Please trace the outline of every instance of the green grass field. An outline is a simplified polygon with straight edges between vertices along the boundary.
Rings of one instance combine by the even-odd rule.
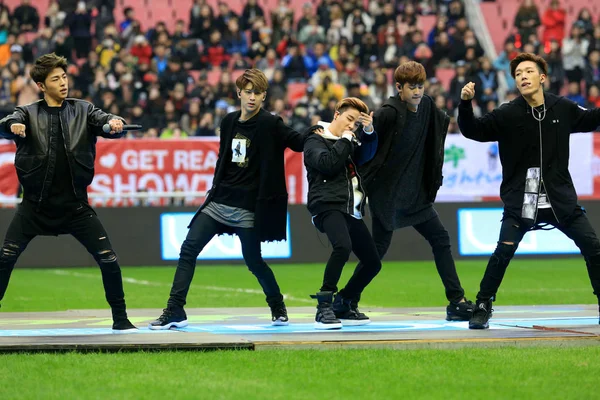
[[[207,353],[186,352],[100,354],[68,354],[0,355],[0,399],[89,399],[102,398],[119,399],[173,397],[185,399],[307,399],[327,396],[346,399],[457,399],[483,398],[506,399],[598,399],[598,377],[600,373],[600,346],[576,347],[552,347],[540,346],[439,350],[351,349],[307,350],[224,351]],[[2,307],[2,312],[106,308],[98,269],[88,268],[66,269],[16,269]],[[576,258],[564,260],[519,259],[511,264],[499,293],[496,306],[540,304],[594,304],[597,299],[593,295],[583,260]],[[371,307],[445,306],[446,302],[440,280],[432,262],[384,263],[384,269],[365,292],[361,303]],[[248,307],[265,306],[264,297],[254,277],[243,266],[213,267],[198,267],[188,300],[188,307]],[[139,268],[123,268],[128,308],[164,308],[175,268]],[[308,295],[317,291],[322,277],[323,265],[272,265],[289,306],[309,306],[313,304]],[[457,263],[459,275],[469,298],[474,298],[485,267],[485,260]],[[349,267],[341,281],[346,282],[351,272]]]
[[[35,269],[18,269],[14,271],[6,297],[2,305],[2,311],[55,311],[71,309],[106,308],[99,272],[96,268]],[[498,305],[563,304],[591,304],[595,302],[583,258],[561,260],[516,260],[510,265],[498,295]],[[442,285],[433,262],[418,262],[394,263],[385,263],[382,271],[365,291],[362,301],[365,305],[379,307],[445,306],[447,303]],[[253,275],[243,266],[198,267],[188,297],[188,307],[247,307],[266,306],[262,292]],[[165,306],[175,269],[174,267],[137,267],[123,269],[124,282],[128,308],[161,308]],[[271,265],[282,290],[289,298],[286,302],[288,306],[305,306],[315,304],[309,297],[320,288],[324,266],[315,264],[299,265]],[[485,261],[457,262],[457,270],[467,297],[474,299],[485,267]],[[341,283],[346,282],[352,272],[353,265],[348,265],[342,277]]]
[[[0,357],[0,399],[156,399],[161,398],[184,399],[409,399],[528,399],[597,399],[600,370],[600,347],[582,348],[531,348],[514,348],[439,350],[385,350],[379,349],[242,351],[114,354],[12,355]]]

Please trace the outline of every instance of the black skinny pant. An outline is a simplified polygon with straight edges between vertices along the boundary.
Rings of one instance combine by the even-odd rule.
[[[346,285],[339,293],[344,298],[358,302],[363,291],[381,269],[381,262],[374,242],[364,221],[337,210],[323,212],[315,217],[315,226],[322,232],[326,234],[333,248],[332,253],[326,265],[321,291],[328,291],[337,292],[337,286],[344,266],[348,260],[352,250],[361,262],[356,268],[352,276]]]
[[[412,227],[431,244],[432,250],[437,271],[445,288],[445,293],[448,300],[454,302],[460,302],[464,297],[464,292],[457,274],[455,265],[451,251],[450,240],[449,235],[437,214],[435,217]],[[373,216],[372,232],[379,256],[382,260],[390,247],[393,231],[387,231],[377,217]]]
[[[204,213],[200,213],[195,219],[181,248],[180,256],[168,302],[168,308],[182,308],[186,303],[186,299],[194,274],[198,255],[214,236],[223,230],[223,225]],[[235,232],[241,241],[243,257],[249,270],[255,275],[265,294],[267,303],[271,306],[276,306],[284,300],[273,272],[263,259],[261,253],[261,243],[254,228],[234,228]]]

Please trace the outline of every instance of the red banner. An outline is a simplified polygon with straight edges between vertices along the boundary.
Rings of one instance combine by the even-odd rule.
[[[219,149],[219,138],[209,139],[169,140],[150,139],[122,140],[101,140],[97,143],[96,170],[95,178],[87,191],[97,194],[94,203],[113,203],[108,196],[103,201],[102,194],[122,194],[145,192],[205,192],[211,187]],[[1,141],[0,146],[0,198],[15,198],[18,188],[17,176],[13,165],[14,161],[15,147],[11,141]],[[286,175],[288,191],[290,195],[290,203],[302,203],[305,196],[303,159],[301,153],[295,153],[288,149],[285,154]],[[132,203],[132,199],[118,199],[115,204]],[[197,204],[203,202],[201,197],[191,202]],[[166,204],[163,199],[157,204]]]
[[[600,132],[598,132],[593,135],[594,151],[591,168],[592,170],[592,175],[594,178],[594,195],[589,197],[583,197],[586,198],[600,199]]]
[[[19,184],[14,166],[14,162],[16,147],[14,142],[6,140],[0,140],[0,206],[2,206],[3,201],[12,200],[16,198],[19,188]]]

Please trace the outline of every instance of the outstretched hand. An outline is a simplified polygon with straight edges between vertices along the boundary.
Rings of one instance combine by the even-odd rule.
[[[26,127],[24,124],[18,123],[13,123],[10,128],[12,133],[23,138],[26,136]]]
[[[123,132],[123,121],[119,119],[111,119],[109,122],[110,129],[110,134],[112,135]]]

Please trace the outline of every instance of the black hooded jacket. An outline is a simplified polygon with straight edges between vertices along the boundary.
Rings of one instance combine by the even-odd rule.
[[[503,178],[499,194],[505,206],[505,212],[520,218],[523,204],[527,171],[530,167],[541,167],[541,175],[553,210],[558,221],[562,223],[567,222],[578,208],[576,192],[568,169],[570,153],[569,139],[571,133],[594,131],[600,124],[600,109],[585,110],[572,101],[550,93],[544,93],[545,115],[542,121],[538,122],[532,115],[532,109],[521,95],[512,101],[503,105],[480,118],[474,118],[471,101],[460,101],[458,123],[463,136],[481,142],[490,142],[497,141],[499,146],[499,155],[503,171]]]

